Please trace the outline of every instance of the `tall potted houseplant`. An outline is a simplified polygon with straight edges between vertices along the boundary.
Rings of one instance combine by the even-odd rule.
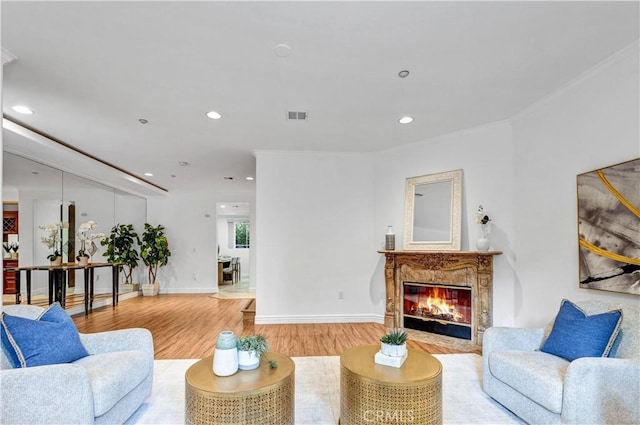
[[[161,225],[155,226],[145,223],[141,239],[140,254],[144,263],[147,267],[148,273],[148,283],[142,285],[143,295],[156,295],[158,291],[157,273],[159,267],[164,266],[168,263],[168,259],[171,254],[168,244],[168,241],[164,233],[165,228]]]
[[[125,263],[119,267],[124,273],[124,277],[123,290],[129,292],[137,289],[132,277],[133,271],[138,265],[139,255],[135,245],[140,245],[141,241],[132,224],[123,225],[117,224],[111,230],[110,234],[99,242],[102,246],[106,246],[106,250],[103,254],[109,263]]]

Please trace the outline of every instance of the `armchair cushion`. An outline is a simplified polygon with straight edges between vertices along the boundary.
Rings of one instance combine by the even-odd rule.
[[[3,312],[0,325],[0,332],[2,348],[9,361],[14,368],[20,368],[72,362],[88,355],[87,351],[82,344],[76,327],[72,319],[61,307],[59,303],[54,303],[35,319],[9,315]]]
[[[489,362],[491,374],[501,381],[522,394],[526,394],[530,399],[554,413],[560,414],[562,410],[563,394],[563,385],[566,372],[570,362],[562,358],[538,351],[497,351],[491,353]]]
[[[95,416],[100,416],[106,413],[119,401],[146,379],[152,366],[150,357],[141,350],[103,353],[99,355],[91,355],[78,360],[73,364],[82,366],[85,370],[90,381],[93,393],[94,412]]]
[[[542,346],[541,351],[561,357],[571,361],[583,357],[606,357],[610,350],[618,334],[622,320],[622,310],[615,310],[589,316],[581,309],[570,301],[565,299],[561,304],[560,311],[556,317],[550,334]]]

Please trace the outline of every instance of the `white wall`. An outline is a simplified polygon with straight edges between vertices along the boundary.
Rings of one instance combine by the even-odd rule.
[[[257,271],[258,323],[273,323],[315,321],[351,321],[368,317],[380,321],[384,310],[383,257],[374,251],[383,247],[386,227],[392,225],[397,236],[396,247],[402,249],[405,178],[458,169],[463,169],[462,248],[474,250],[479,231],[474,215],[480,203],[492,220],[492,249],[502,251],[494,260],[494,324],[504,326],[541,326],[553,317],[562,298],[611,300],[626,303],[639,303],[636,296],[578,288],[576,180],[578,174],[640,156],[638,46],[634,45],[512,119],[440,137],[372,155],[264,152],[258,154],[257,219]],[[345,300],[336,300],[336,291],[345,289]]]
[[[169,248],[172,254],[166,267],[160,268],[158,275],[161,293],[217,293],[217,252],[216,203],[233,199],[239,202],[246,202],[250,204],[250,220],[253,226],[255,203],[254,193],[210,193],[199,191],[170,191],[165,197],[147,198],[148,222],[153,225],[162,224],[166,228],[165,233],[169,242]],[[251,253],[250,266],[255,261]],[[254,287],[253,281],[249,284]]]
[[[475,212],[481,203],[492,221],[491,249],[503,251],[502,255],[494,256],[494,305],[509,306],[513,295],[513,266],[514,256],[512,242],[508,236],[513,234],[513,165],[511,159],[513,155],[511,125],[507,122],[498,122],[490,125],[451,134],[408,146],[378,153],[375,157],[375,236],[378,248],[384,247],[384,235],[387,225],[392,225],[396,234],[396,249],[403,249],[403,237],[404,201],[406,178],[461,169],[463,170],[461,250],[476,250],[475,242],[479,235],[479,226],[475,222]],[[378,292],[376,311],[384,311],[384,257],[380,254],[375,272],[375,286]],[[494,322],[506,325],[513,324],[513,312],[504,308],[494,312]]]
[[[372,294],[371,277],[378,256],[373,238],[373,169],[370,155],[362,154],[283,152],[257,152],[257,208],[254,245],[256,251],[257,302],[256,323],[281,323],[371,321],[382,321],[382,313],[371,308],[378,302]],[[341,291],[344,298],[338,299]]]
[[[597,299],[627,303],[639,303],[637,296],[578,288],[577,211],[576,176],[581,173],[640,157],[638,43],[629,48],[545,100],[533,106],[512,120],[515,151],[514,165],[516,194],[513,213],[515,224],[514,245],[517,255],[514,298],[515,320],[519,325],[532,326],[543,324],[558,308],[562,297],[574,300]]]

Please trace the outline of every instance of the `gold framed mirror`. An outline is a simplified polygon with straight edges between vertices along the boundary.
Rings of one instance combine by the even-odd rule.
[[[406,183],[404,230],[404,250],[460,250],[461,240],[461,206],[462,184],[462,170],[451,171],[407,178]]]

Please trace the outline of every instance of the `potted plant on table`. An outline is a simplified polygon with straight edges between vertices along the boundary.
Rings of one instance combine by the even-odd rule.
[[[407,332],[399,328],[393,329],[386,334],[381,337],[381,350],[382,354],[393,357],[400,357],[404,356],[407,352],[406,343],[408,336]]]
[[[147,267],[148,275],[148,283],[142,284],[143,295],[156,295],[158,292],[157,272],[159,267],[167,265],[171,253],[168,245],[168,241],[164,233],[165,228],[161,225],[155,226],[145,223],[144,231],[142,234],[140,248],[140,255],[144,263]]]
[[[251,370],[256,368],[259,366],[262,355],[268,351],[268,346],[265,337],[262,335],[250,335],[243,337],[237,337],[236,344],[238,351],[238,368],[241,370]]]
[[[67,229],[70,225],[66,222],[56,222],[58,223],[46,224],[38,227],[46,232],[46,236],[41,237],[41,241],[47,248],[52,250],[51,254],[48,255],[47,258],[52,266],[60,266],[62,261],[61,246],[60,247],[62,229]]]
[[[124,277],[123,290],[127,292],[138,290],[139,284],[133,282],[132,274],[134,269],[138,266],[139,256],[138,252],[136,248],[136,244],[140,245],[141,241],[132,224],[124,225],[117,224],[111,230],[110,234],[100,241],[102,246],[106,246],[106,250],[103,254],[109,263],[125,263],[119,267],[124,273]]]
[[[80,248],[76,257],[77,264],[84,266],[89,263],[89,258],[97,251],[97,247],[93,241],[95,239],[101,239],[105,237],[105,233],[88,234],[87,232],[91,229],[97,227],[97,223],[93,220],[89,220],[89,221],[80,225],[77,233],[77,237],[80,243]],[[87,241],[90,244],[87,246]]]

